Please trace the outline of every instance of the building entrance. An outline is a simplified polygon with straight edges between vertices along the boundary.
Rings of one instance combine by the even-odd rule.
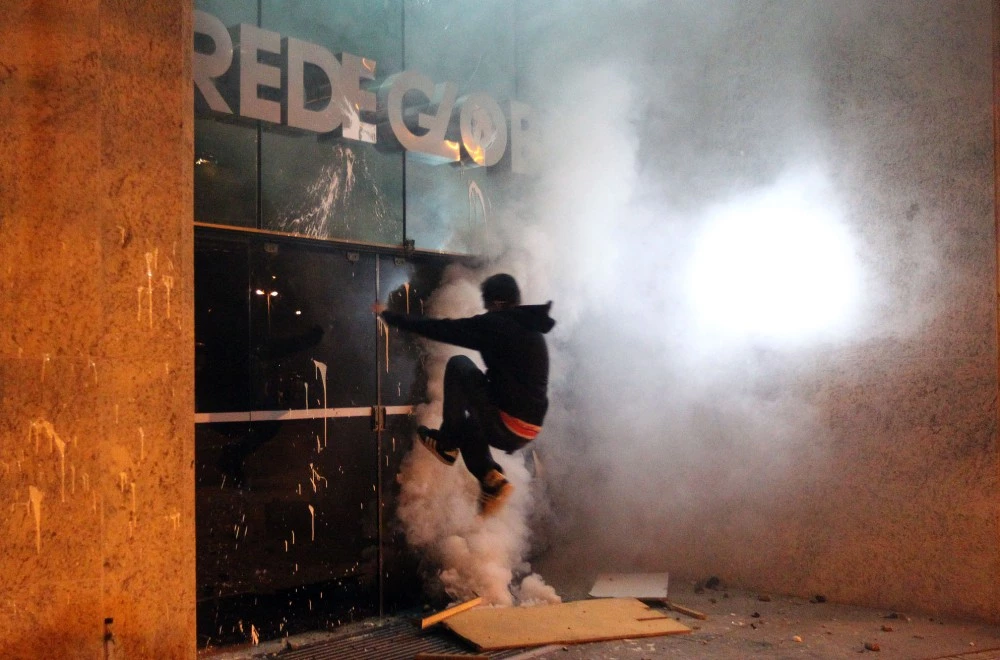
[[[401,459],[410,446],[410,411],[424,397],[419,377],[419,348],[397,332],[391,342],[371,308],[375,301],[403,295],[416,311],[436,285],[443,264],[314,241],[199,228],[196,237],[196,436],[198,625],[200,645],[273,638],[334,625],[412,604],[419,588],[414,563],[394,526],[395,478]]]

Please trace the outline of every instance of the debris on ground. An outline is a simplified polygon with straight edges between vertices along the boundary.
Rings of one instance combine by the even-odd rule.
[[[450,617],[480,605],[482,602],[482,597],[477,597],[473,599],[456,605],[429,617],[422,619],[420,626],[422,630],[441,622]]]
[[[705,620],[708,618],[706,614],[701,612],[666,599],[661,602],[669,609],[700,620]]]
[[[656,616],[656,612],[639,600],[631,598],[603,598],[521,608],[474,608],[451,617],[443,622],[446,627],[481,651],[489,651],[549,645],[660,636],[691,632],[691,629],[668,616]]]
[[[598,576],[588,595],[595,598],[627,598],[650,599],[663,599],[668,597],[668,590],[669,574],[665,572],[658,573],[626,573],[602,574]]]

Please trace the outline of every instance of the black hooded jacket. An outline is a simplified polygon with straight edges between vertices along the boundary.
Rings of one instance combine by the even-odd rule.
[[[550,302],[543,305],[524,305],[461,319],[432,319],[384,311],[381,316],[388,324],[434,340],[479,351],[485,364],[492,400],[506,413],[528,423],[541,426],[548,407],[547,393],[549,362],[546,342],[543,335],[554,327],[555,321],[549,316]]]

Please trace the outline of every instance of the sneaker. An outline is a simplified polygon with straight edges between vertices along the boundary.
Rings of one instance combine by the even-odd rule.
[[[420,442],[439,460],[447,466],[452,466],[456,462],[458,455],[458,449],[446,449],[440,446],[439,442],[434,436],[436,432],[425,426],[418,426],[417,432]]]
[[[500,511],[513,492],[515,487],[497,470],[490,470],[480,483],[480,492],[478,500],[480,516],[489,517]]]

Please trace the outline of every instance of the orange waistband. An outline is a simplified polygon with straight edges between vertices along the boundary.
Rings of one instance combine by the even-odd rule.
[[[524,421],[512,416],[501,410],[499,413],[501,419],[506,427],[513,433],[518,436],[527,440],[533,440],[539,433],[542,427]]]

